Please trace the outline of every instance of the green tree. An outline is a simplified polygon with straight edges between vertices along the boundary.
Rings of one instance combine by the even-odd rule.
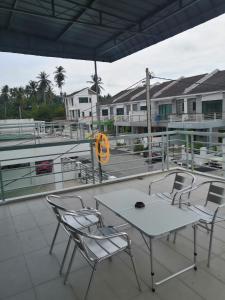
[[[37,103],[37,97],[38,87],[38,83],[36,81],[32,80],[31,79],[26,87],[27,93],[31,101],[31,103]]]
[[[4,107],[4,116],[6,120],[7,117],[7,105],[9,101],[9,87],[10,86],[6,85],[2,87],[1,92],[1,97]]]
[[[98,91],[98,94],[101,94],[102,90],[104,90],[103,86],[101,85],[103,85],[102,78],[97,76],[94,74],[95,75],[91,75],[91,81],[89,81],[87,82],[91,83],[91,90],[92,90],[96,92]]]
[[[46,103],[46,93],[48,89],[51,85],[51,81],[47,78],[49,78],[49,75],[44,72],[45,71],[41,72],[37,77],[38,81],[38,91],[43,100],[44,103]]]
[[[61,100],[63,97],[62,87],[65,83],[65,76],[66,78],[65,73],[66,73],[65,69],[61,66],[57,67],[56,68],[56,69],[54,73],[55,74],[54,76],[54,80],[56,84],[60,91]]]

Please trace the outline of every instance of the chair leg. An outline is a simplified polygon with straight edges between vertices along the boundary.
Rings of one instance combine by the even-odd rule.
[[[131,259],[131,264],[132,262],[133,269],[136,279],[139,291],[141,291],[141,287],[137,273],[134,261],[133,256],[131,252],[131,250],[129,250],[129,255]]]
[[[96,271],[96,262],[93,267],[90,279],[88,285],[85,295],[84,300],[86,300],[87,299],[91,284],[92,281],[94,276],[94,272]]]
[[[61,276],[62,272],[65,262],[67,255],[71,242],[71,236],[70,236],[65,250],[62,262],[61,263],[59,274],[60,274]]]
[[[170,234],[168,234],[167,237],[167,242],[169,242],[170,238]]]
[[[212,249],[212,241],[214,229],[214,224],[212,224],[211,228],[210,232],[211,230],[210,235],[209,247],[208,254],[208,258],[207,267],[210,267],[211,251]]]
[[[176,242],[177,232],[174,233],[173,243],[175,244]]]
[[[64,284],[66,284],[69,274],[71,269],[72,263],[76,253],[77,245],[75,244],[71,257],[68,267],[66,273],[64,281]]]
[[[52,252],[56,238],[59,230],[60,224],[60,222],[58,222],[55,233],[53,237],[53,239],[50,247],[49,254],[52,254]]]

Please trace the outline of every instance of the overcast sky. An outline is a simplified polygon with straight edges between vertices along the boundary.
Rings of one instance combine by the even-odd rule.
[[[215,69],[225,69],[225,14],[160,43],[113,63],[98,63],[98,75],[102,77],[104,84],[105,93],[115,94],[121,90],[126,88],[145,76],[145,68],[148,67],[155,75],[160,77],[175,78],[182,76],[187,76],[209,72]],[[94,71],[94,66],[93,62],[87,61],[80,61],[67,59],[49,58],[7,53],[0,53],[0,87],[7,83],[10,87],[19,86],[23,86],[27,84],[30,79],[35,80],[37,75],[42,71],[46,71],[50,75],[52,80],[55,67],[61,65],[66,69],[67,76],[64,91],[68,93],[78,90],[88,85],[87,82]]]

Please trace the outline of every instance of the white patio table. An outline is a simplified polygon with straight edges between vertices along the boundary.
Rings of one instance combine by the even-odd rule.
[[[161,284],[172,278],[173,278],[193,268],[197,271],[196,258],[197,254],[196,245],[196,225],[200,218],[194,213],[190,211],[181,209],[166,202],[155,195],[149,195],[134,189],[124,189],[94,196],[96,203],[96,207],[99,208],[99,204],[103,205],[137,229],[141,234],[149,250],[150,260],[152,291],[154,292],[156,286]],[[194,230],[193,238],[194,246],[194,251],[193,264],[161,280],[157,282],[154,281],[154,260],[153,241],[157,238],[168,235],[170,233],[175,232],[185,227],[192,225]],[[136,208],[135,205],[136,201],[145,203],[145,207],[141,208]]]

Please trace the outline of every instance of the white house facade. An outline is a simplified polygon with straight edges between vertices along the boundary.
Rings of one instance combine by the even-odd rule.
[[[91,116],[96,114],[96,109],[97,97],[96,93],[89,88],[85,88],[83,89],[75,92],[69,95],[64,96],[64,102],[66,114],[66,119],[69,121],[76,121],[78,122],[83,121],[86,119],[90,119]]]

